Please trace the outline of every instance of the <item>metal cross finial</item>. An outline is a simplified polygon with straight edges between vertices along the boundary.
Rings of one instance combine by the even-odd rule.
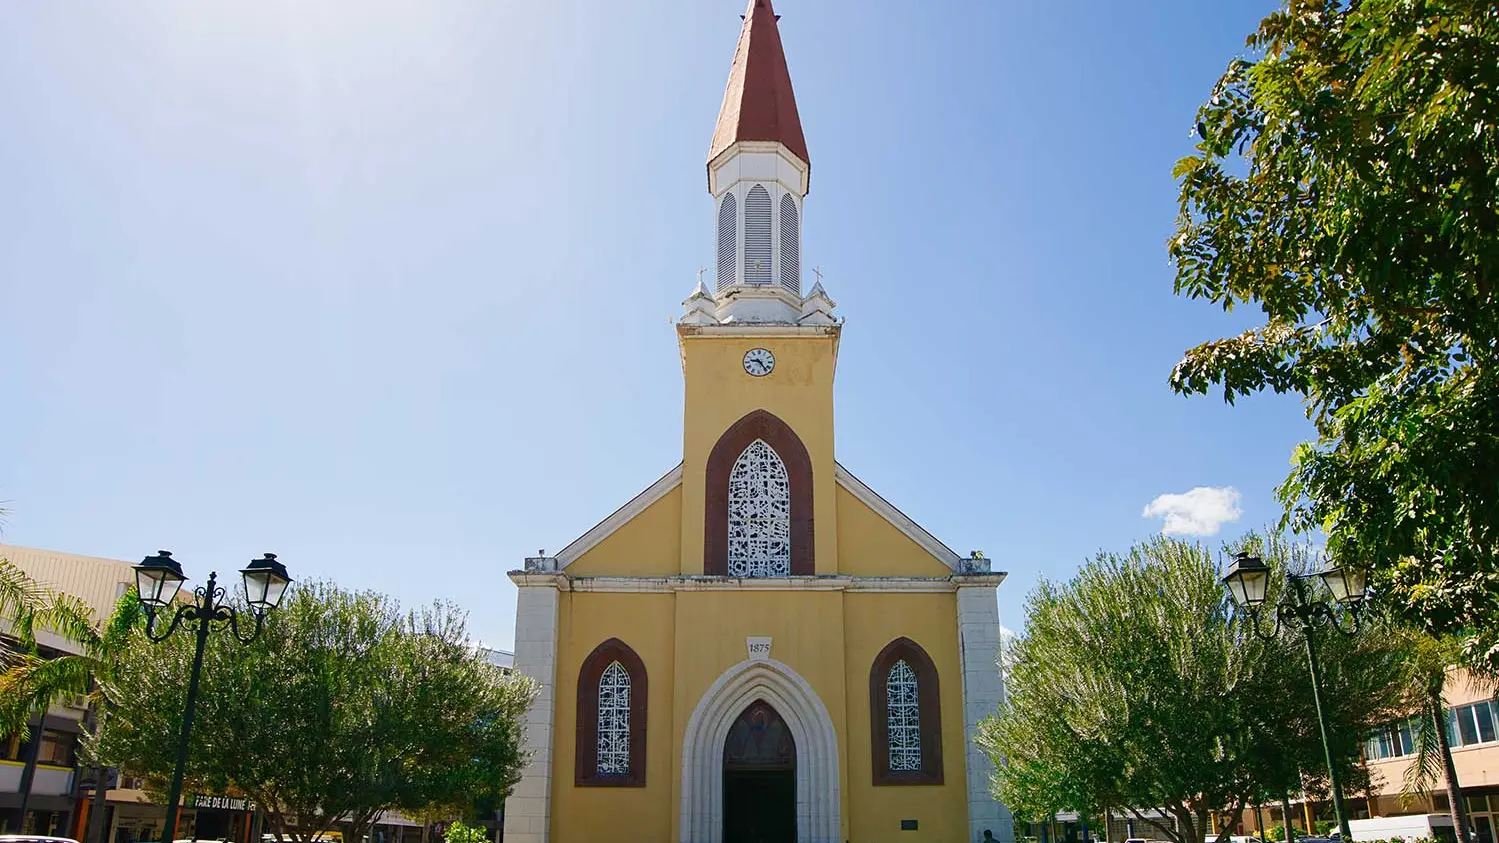
[[[706,270],[706,266],[700,266],[696,272],[697,277],[697,281],[701,284],[703,280],[703,276]]]
[[[820,283],[823,274],[819,265],[813,267],[813,272],[817,279],[817,282]]]

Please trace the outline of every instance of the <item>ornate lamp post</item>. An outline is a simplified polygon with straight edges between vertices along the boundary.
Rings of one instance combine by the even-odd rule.
[[[290,581],[285,566],[269,553],[253,561],[241,571],[248,606],[254,618],[254,628],[244,635],[238,628],[239,611],[224,602],[226,590],[217,585],[216,572],[211,572],[205,586],[194,590],[194,601],[177,606],[165,628],[159,628],[167,612],[173,607],[176,596],[186,578],[179,563],[165,550],[146,558],[135,568],[139,597],[147,615],[146,633],[151,640],[161,643],[185,623],[195,625],[196,647],[187,692],[184,715],[177,748],[177,756],[169,793],[163,843],[168,843],[175,838],[182,784],[206,642],[213,622],[228,623],[235,638],[244,644],[254,640],[262,630],[265,614],[278,606]]]
[[[1365,598],[1365,577],[1362,573],[1337,567],[1319,572],[1299,575],[1286,571],[1286,586],[1270,610],[1274,623],[1268,633],[1260,627],[1260,612],[1266,601],[1270,570],[1263,560],[1246,552],[1239,552],[1222,579],[1237,604],[1248,611],[1254,635],[1268,641],[1277,636],[1283,626],[1298,625],[1306,646],[1315,709],[1331,785],[1336,816],[1343,842],[1352,840],[1344,807],[1341,778],[1333,762],[1328,732],[1321,701],[1321,673],[1315,641],[1316,628],[1320,623],[1348,636],[1356,634],[1360,626],[1359,610]],[[1346,629],[1333,607],[1334,602],[1348,607],[1352,624]],[[1318,579],[1326,587],[1332,599],[1319,594],[1314,584]]]

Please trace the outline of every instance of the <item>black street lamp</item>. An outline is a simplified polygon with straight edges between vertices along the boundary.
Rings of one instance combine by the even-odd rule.
[[[182,784],[205,648],[212,622],[228,622],[235,638],[244,644],[254,640],[262,630],[265,614],[278,606],[290,581],[285,566],[269,553],[253,561],[241,571],[247,603],[255,619],[254,629],[243,635],[238,628],[239,611],[225,603],[226,591],[217,585],[216,572],[211,572],[205,586],[194,590],[194,601],[177,606],[166,629],[158,632],[158,622],[171,607],[185,579],[181,566],[164,550],[135,566],[138,594],[147,615],[146,633],[153,642],[164,641],[185,622],[196,625],[196,648],[188,686],[185,708],[167,806],[167,814],[162,843],[169,843],[175,838]]]
[[[1321,673],[1315,641],[1316,626],[1321,623],[1345,635],[1355,635],[1359,629],[1359,611],[1365,596],[1365,577],[1362,573],[1337,567],[1315,573],[1297,574],[1287,571],[1285,587],[1272,609],[1274,624],[1269,632],[1261,630],[1260,611],[1266,601],[1270,570],[1263,560],[1246,552],[1239,552],[1222,579],[1236,603],[1248,611],[1254,635],[1268,641],[1278,636],[1283,623],[1297,622],[1305,642],[1316,714],[1330,780],[1336,816],[1343,842],[1352,840],[1344,807],[1342,783],[1332,757],[1327,725],[1323,714],[1321,696]],[[1352,619],[1350,628],[1344,628],[1338,613],[1332,607],[1333,602],[1346,606]],[[1314,580],[1320,580],[1331,594],[1332,601],[1316,593]]]

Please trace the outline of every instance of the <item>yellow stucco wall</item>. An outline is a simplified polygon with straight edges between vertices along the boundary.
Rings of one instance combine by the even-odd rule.
[[[843,487],[839,486],[836,491],[838,567],[840,573],[862,576],[901,576],[942,577],[952,573],[950,569]]]
[[[674,725],[674,753],[681,758],[686,727],[692,713],[706,691],[729,668],[747,659],[746,638],[750,636],[772,636],[772,658],[785,663],[803,677],[820,697],[840,735],[845,721],[842,596],[839,592],[715,591],[677,593],[676,624],[680,630],[695,630],[695,634],[678,636],[676,651],[676,721]],[[845,767],[844,746],[840,741],[840,771]],[[674,799],[680,799],[681,789],[678,781]],[[680,831],[674,822],[673,835]]]
[[[681,574],[701,574],[703,568],[704,484],[707,459],[715,443],[727,428],[752,410],[763,409],[777,416],[797,433],[809,453],[813,471],[813,500],[815,572],[823,575],[837,572],[837,516],[834,492],[833,418],[833,380],[836,358],[836,336],[828,334],[809,337],[685,337],[682,341],[685,390],[683,514],[681,524]],[[742,368],[743,353],[756,346],[770,349],[776,360],[772,374],[762,377],[749,377]]]
[[[965,748],[961,674],[956,623],[956,595],[948,593],[922,594],[847,593],[844,610],[848,709],[847,730],[840,729],[849,762],[845,788],[850,840],[963,841],[967,835]],[[939,786],[874,786],[869,697],[870,668],[876,656],[889,642],[903,635],[918,643],[932,659],[938,671],[942,720],[943,784]],[[900,832],[901,819],[917,819],[917,831]]]
[[[675,726],[672,667],[675,655],[673,595],[565,592],[560,595],[553,754],[552,823],[556,841],[639,840],[665,841],[673,838],[674,779],[679,766],[672,755]],[[648,680],[646,774],[646,787],[575,787],[577,681],[582,662],[601,642],[617,637],[633,649],[645,665]]]
[[[572,576],[662,576],[673,575],[679,572],[681,531],[680,527],[682,491],[680,485],[652,504],[572,562],[566,570]]]
[[[642,593],[564,591],[560,594],[553,754],[551,824],[556,843],[610,839],[666,841],[679,839],[680,769],[686,726],[705,692],[728,670],[746,659],[746,637],[772,637],[772,658],[787,665],[810,684],[828,711],[838,738],[841,835],[846,840],[963,841],[967,835],[962,689],[953,593],[872,593],[829,590],[778,591],[711,589]],[[948,568],[834,480],[832,391],[837,334],[793,337],[682,337],[686,389],[683,483],[575,560],[566,570],[568,577],[701,575],[703,555],[704,480],[708,455],[723,431],[747,413],[764,408],[792,427],[808,450],[813,469],[816,573],[867,576],[945,577]],[[892,639],[907,636],[924,647],[939,671],[943,725],[943,786],[873,786],[868,676],[873,659]],[[584,658],[611,636],[625,641],[643,659],[648,675],[647,784],[644,788],[575,787],[577,679]],[[740,363],[745,350],[766,347],[776,355],[775,372],[763,379],[746,376]],[[902,819],[917,819],[918,831],[901,832]]]
[[[564,593],[560,602],[552,824],[558,842],[615,839],[627,828],[629,840],[678,840],[681,759],[687,723],[705,692],[722,674],[746,658],[746,637],[772,636],[772,658],[789,665],[813,687],[827,709],[838,736],[843,836],[851,840],[962,841],[967,833],[963,719],[954,594],[884,594],[802,591],[687,591],[671,594]],[[647,785],[643,788],[579,788],[574,785],[577,675],[584,659],[600,643],[614,636],[626,642],[641,656],[649,675]],[[883,646],[903,635],[921,644],[938,666],[943,724],[944,785],[875,787],[872,782],[869,667]],[[903,818],[919,821],[917,832],[899,832]]]

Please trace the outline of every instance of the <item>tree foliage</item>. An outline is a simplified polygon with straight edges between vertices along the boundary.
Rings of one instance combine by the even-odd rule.
[[[268,615],[262,635],[246,646],[215,630],[207,649],[186,774],[190,786],[214,792],[241,792],[265,809],[274,833],[305,843],[340,821],[349,822],[351,839],[359,839],[381,811],[460,803],[484,795],[502,796],[517,780],[523,759],[521,719],[534,691],[529,679],[502,674],[469,644],[462,615],[442,603],[410,614],[382,594],[346,592],[323,582],[294,588],[279,609]],[[112,708],[90,750],[105,760],[140,773],[159,785],[171,775],[185,699],[185,686],[193,652],[193,637],[180,632],[159,645],[137,630],[104,690]]]
[[[1169,247],[1177,293],[1232,308],[1253,303],[1264,316],[1258,327],[1190,349],[1171,375],[1171,386],[1181,393],[1205,393],[1218,384],[1226,400],[1265,389],[1302,394],[1319,437],[1295,450],[1292,472],[1280,490],[1290,525],[1326,531],[1328,553],[1340,563],[1370,569],[1391,604],[1435,633],[1461,632],[1470,661],[1499,664],[1499,236],[1499,7],[1486,0],[1289,0],[1247,40],[1257,58],[1233,60],[1198,113],[1196,154],[1179,161],[1180,213]]]
[[[1323,778],[1322,752],[1302,639],[1289,633],[1261,641],[1227,598],[1210,552],[1199,546],[1159,537],[1120,556],[1102,553],[1067,583],[1042,582],[1028,597],[1025,634],[1015,641],[1008,701],[980,730],[979,742],[996,763],[995,794],[1019,815],[1038,819],[1062,810],[1124,810],[1174,843],[1200,843],[1206,837],[1210,812],[1230,812],[1304,788],[1316,793]],[[1399,710],[1400,694],[1387,680],[1403,656],[1385,637],[1324,635],[1318,637],[1334,756],[1347,780],[1359,781],[1359,747],[1371,728]],[[1278,571],[1306,564],[1298,549],[1273,536],[1249,539]],[[1152,823],[1144,814],[1162,809],[1180,825]]]
[[[0,558],[0,618],[6,634],[0,638],[0,734],[19,734],[25,739],[31,718],[44,714],[51,703],[64,696],[92,696],[95,677],[107,672],[114,663],[110,655],[122,647],[139,618],[139,604],[131,593],[121,600],[114,614],[101,625],[92,611],[82,600],[45,587],[7,559]],[[49,632],[63,639],[59,643],[66,651],[44,652],[38,638],[38,632]]]
[[[457,819],[449,826],[444,837],[445,843],[488,843],[488,834],[483,827],[470,826]]]

